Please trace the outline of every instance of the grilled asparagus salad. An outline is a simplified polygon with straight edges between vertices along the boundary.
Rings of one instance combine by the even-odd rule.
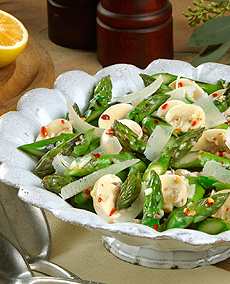
[[[39,177],[44,188],[58,195],[75,207],[92,211],[109,223],[120,222],[137,222],[150,227],[159,232],[173,228],[187,228],[201,231],[211,234],[217,234],[230,229],[230,130],[228,126],[230,119],[230,84],[220,78],[218,84],[209,84],[185,78],[181,74],[177,76],[165,72],[151,75],[140,74],[146,88],[134,93],[123,94],[119,97],[112,98],[112,83],[110,75],[103,77],[95,86],[87,110],[82,114],[76,104],[72,105],[67,98],[67,116],[59,118],[42,127],[34,143],[22,145],[17,148],[38,159],[37,166],[32,172]]]

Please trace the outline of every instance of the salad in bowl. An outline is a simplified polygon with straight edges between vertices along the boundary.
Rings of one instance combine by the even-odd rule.
[[[82,71],[66,72],[57,78],[53,89],[35,89],[25,94],[18,103],[17,111],[5,114],[0,120],[0,162],[0,177],[2,182],[17,187],[19,197],[26,202],[50,211],[57,217],[64,221],[83,226],[100,234],[105,245],[112,253],[124,260],[146,266],[169,268],[173,267],[186,268],[215,263],[229,257],[230,231],[230,130],[228,126],[230,119],[230,66],[213,63],[207,63],[195,68],[186,62],[171,60],[156,60],[143,70],[131,65],[119,64],[102,69],[93,77]]]

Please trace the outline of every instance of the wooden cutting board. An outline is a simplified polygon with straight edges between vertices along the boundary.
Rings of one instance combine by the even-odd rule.
[[[16,110],[17,103],[21,96],[26,92],[32,89],[43,87],[48,88],[53,88],[54,83],[55,79],[55,73],[53,61],[47,51],[42,47],[32,38],[30,38],[27,45],[21,55],[13,62],[9,65],[3,68],[0,68],[0,115],[1,115],[8,111]]]

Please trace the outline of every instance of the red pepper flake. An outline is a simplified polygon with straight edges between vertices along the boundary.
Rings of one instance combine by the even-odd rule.
[[[156,124],[160,122],[158,120],[154,120],[154,124],[155,122]]]
[[[41,133],[45,138],[48,134],[48,131],[45,126],[42,126],[41,129]]]
[[[225,209],[227,210],[225,211],[229,211],[230,208],[229,207]]]
[[[142,129],[143,132],[146,133],[147,133],[147,131],[146,127],[143,126]]]
[[[94,165],[94,168],[97,169],[98,167],[98,165]]]
[[[155,215],[152,215],[153,220],[154,219],[158,219],[158,215],[157,214],[153,214]]]
[[[101,155],[98,153],[94,154],[94,153],[91,154],[97,158],[100,158]]]
[[[80,118],[84,121],[86,121],[86,117],[82,117]]]
[[[124,136],[123,140],[127,140],[129,138],[125,137]]]
[[[168,103],[166,103],[162,105],[162,109],[166,109],[168,105]]]
[[[87,189],[83,192],[87,195],[90,195],[90,190]]]
[[[178,85],[178,87],[183,87],[183,83],[181,82],[179,82]]]
[[[197,124],[197,120],[196,122],[195,120],[191,122],[191,126],[195,126]]]
[[[154,230],[157,230],[159,228],[158,224],[154,224],[153,227]]]
[[[107,114],[103,114],[101,117],[101,119],[106,120],[110,120],[110,116]]]
[[[219,151],[219,156],[222,157],[223,157],[223,152]]]
[[[217,97],[219,95],[217,93],[213,93],[212,95],[213,97]]]
[[[109,216],[111,217],[115,212],[115,211],[114,207],[113,209],[111,209]]]
[[[222,162],[221,160],[220,163],[224,164],[223,160]]]
[[[228,121],[227,120],[226,125],[229,125],[230,123],[230,121]]]
[[[213,204],[215,204],[215,200],[213,198],[209,197],[206,202],[207,205],[210,206]]]
[[[64,124],[65,124],[65,122],[62,118],[61,123]]]
[[[187,215],[189,215],[190,211],[188,208],[184,208],[183,212]]]
[[[222,135],[222,133],[217,134],[220,135]]]
[[[115,133],[113,129],[111,128],[112,129],[107,129],[106,134],[107,135],[114,135],[114,133]]]
[[[214,142],[218,139],[215,137],[211,140]]]
[[[98,202],[101,202],[102,200],[102,198],[100,196],[98,199]]]

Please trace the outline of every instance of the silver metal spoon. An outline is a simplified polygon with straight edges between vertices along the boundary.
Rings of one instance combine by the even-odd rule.
[[[0,284],[30,284],[34,283],[47,284],[52,283],[69,284],[73,283],[82,284],[96,284],[96,282],[86,281],[88,280],[67,279],[51,277],[39,276],[35,277],[26,260],[20,253],[10,240],[6,238],[3,234],[0,233]]]
[[[8,238],[12,241],[22,255],[24,255],[30,266],[33,271],[37,271],[49,276],[62,277],[80,280],[80,277],[60,266],[48,260],[51,244],[51,235],[48,221],[43,210],[28,204],[19,199],[17,195],[17,189],[11,186],[1,183],[0,184],[0,214],[5,214],[6,218],[0,218],[0,231]]]

